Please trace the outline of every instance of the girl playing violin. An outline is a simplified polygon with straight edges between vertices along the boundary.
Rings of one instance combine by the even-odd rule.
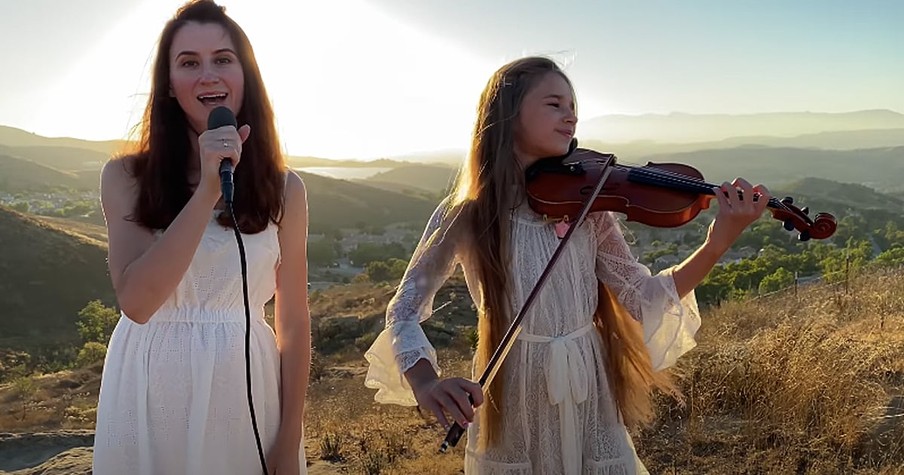
[[[613,212],[593,212],[573,233],[524,320],[521,331],[485,396],[480,385],[464,378],[442,378],[435,351],[419,324],[431,315],[434,295],[460,264],[478,313],[478,346],[473,373],[482,371],[557,247],[562,232],[530,208],[525,197],[525,170],[539,159],[567,154],[577,123],[574,91],[569,80],[551,59],[531,56],[508,63],[493,74],[481,95],[470,151],[453,190],[434,212],[387,311],[385,328],[365,355],[370,364],[366,385],[377,390],[375,401],[429,408],[446,428],[454,421],[467,429],[465,474],[512,474],[645,473],[626,428],[652,420],[652,388],[678,392],[662,371],[695,346],[694,336],[701,323],[694,290],[742,232],[763,213],[768,199],[752,200],[755,194],[768,198],[768,190],[739,178],[715,191],[720,206],[703,245],[683,262],[654,275],[632,255]]]

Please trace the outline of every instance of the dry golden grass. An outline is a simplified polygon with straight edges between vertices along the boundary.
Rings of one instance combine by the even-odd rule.
[[[431,418],[421,417],[415,408],[376,404],[373,400],[374,391],[364,387],[363,378],[366,368],[362,365],[337,371],[331,370],[319,381],[313,383],[309,391],[306,415],[306,439],[317,442],[311,444],[315,449],[308,452],[308,458],[331,462],[338,469],[348,470],[352,473],[385,474],[439,474],[460,473],[463,458],[464,442],[443,456],[436,453],[445,433]],[[441,356],[450,374],[466,374],[470,363],[456,352],[440,351]]]
[[[904,473],[904,317],[904,271],[864,275],[838,285],[816,285],[745,302],[732,302],[705,312],[697,348],[681,359],[675,369],[685,396],[685,405],[664,397],[657,398],[659,416],[653,425],[633,435],[641,458],[652,473],[681,474],[771,473],[794,474]],[[373,391],[362,385],[366,366],[361,354],[379,325],[392,288],[356,284],[320,293],[312,303],[317,347],[333,347],[332,352],[317,355],[317,378],[311,382],[306,413],[307,456],[316,463],[317,473],[461,474],[464,442],[443,456],[436,452],[445,432],[430,419],[422,418],[415,409],[373,403]],[[58,373],[0,387],[0,425],[4,430],[29,431],[92,427],[99,367],[80,372]],[[464,315],[470,306],[454,283],[454,291],[442,290],[436,304],[454,301],[437,319],[457,320],[456,331],[439,354],[447,375],[468,376],[470,371],[470,342]],[[339,345],[322,340],[336,329],[334,319],[344,321],[358,336],[342,339]]]
[[[858,471],[896,470],[904,466],[904,454],[899,443],[904,442],[904,426],[900,420],[904,387],[904,274],[897,272],[865,275],[834,286],[814,286],[758,300],[730,303],[704,314],[704,324],[698,339],[700,345],[677,364],[687,404],[679,408],[674,401],[660,401],[660,418],[653,427],[639,434],[639,452],[654,472],[697,473],[711,469],[716,473],[739,470],[743,474],[757,466],[771,473],[850,473]]]
[[[66,429],[94,429],[96,409],[102,363],[97,363],[87,368],[73,371],[65,371],[45,375],[21,377],[0,387],[0,432],[33,432]]]
[[[760,299],[730,303],[705,312],[697,348],[680,360],[676,369],[685,397],[684,406],[662,396],[658,400],[658,418],[653,425],[634,435],[640,456],[652,473],[791,473],[795,474],[904,473],[904,426],[898,416],[904,413],[904,274],[895,272],[865,275],[837,285],[814,285]],[[344,362],[358,368],[355,375],[329,376],[312,386],[307,436],[316,439],[326,459],[337,452],[343,457],[332,465],[357,473],[461,473],[463,443],[447,455],[436,454],[444,431],[420,418],[413,409],[375,405],[372,391],[363,387],[364,364],[360,359]],[[445,352],[449,375],[468,376],[470,355],[462,343]]]

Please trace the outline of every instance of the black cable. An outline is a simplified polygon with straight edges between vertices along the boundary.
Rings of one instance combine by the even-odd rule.
[[[250,359],[250,311],[247,278],[247,266],[245,252],[243,242],[236,217],[231,200],[226,203],[233,220],[235,236],[238,244],[241,264],[241,269],[243,284],[243,296],[246,320],[245,343],[245,357],[247,396],[251,420],[263,473],[265,475],[269,474],[267,467],[257,426],[253,403],[251,382]]]

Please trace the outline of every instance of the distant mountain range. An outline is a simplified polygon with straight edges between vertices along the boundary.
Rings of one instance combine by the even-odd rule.
[[[811,176],[837,181],[864,184],[889,193],[904,189],[904,176],[901,163],[904,140],[904,115],[887,109],[842,113],[821,113],[799,112],[735,115],[717,114],[613,115],[594,118],[579,123],[580,146],[617,154],[621,163],[643,164],[649,161],[675,161],[700,167],[707,179],[721,180],[742,176],[769,184],[781,184],[797,178]],[[97,187],[97,171],[110,155],[123,148],[124,141],[88,141],[71,138],[47,138],[18,129],[0,126],[0,191],[31,186],[38,182],[93,189]],[[413,196],[432,196],[449,186],[465,154],[461,151],[446,150],[393,157],[373,161],[345,160],[297,156],[287,157],[291,167],[298,169],[318,167],[354,167],[387,168],[385,172],[358,182],[387,191],[394,191]]]
[[[846,150],[904,145],[904,114],[886,110],[874,110],[843,113],[818,113],[798,112],[736,115],[722,114],[701,115],[676,113],[663,115],[651,114],[633,116],[621,115],[610,115],[579,121],[576,135],[582,147],[613,153],[632,160],[654,154],[730,148],[745,145]],[[392,158],[410,162],[439,163],[456,166],[462,162],[467,144],[463,144],[461,149],[406,155]]]
[[[49,147],[70,147],[82,149],[92,150],[108,156],[125,146],[125,142],[120,140],[100,141],[91,141],[74,138],[62,137],[46,137],[25,131],[17,128],[5,126],[0,126],[0,145],[16,147],[30,147],[34,146]]]
[[[635,115],[609,115],[578,122],[578,135],[591,140],[619,143],[635,141],[646,141],[682,143],[715,141],[738,137],[768,136],[773,137],[789,137],[826,132],[904,128],[904,114],[888,110],[867,110],[862,111],[839,113],[788,112],[749,114],[688,114],[680,113]]]
[[[716,141],[681,143],[664,143],[649,141],[637,141],[625,143],[612,143],[596,140],[579,140],[579,146],[603,152],[614,153],[621,159],[640,160],[651,155],[655,155],[706,150],[720,150],[752,146],[829,150],[850,150],[904,146],[904,128],[893,128],[891,129],[880,129],[822,132],[791,137],[753,136],[735,137]]]
[[[684,113],[625,115],[607,115],[580,120],[576,134],[582,142],[607,145],[613,147],[610,151],[622,154],[639,147],[657,144],[672,151],[689,151],[685,147],[696,149],[725,148],[749,144],[840,149],[866,148],[901,145],[904,134],[904,114],[889,110],[879,109],[836,113],[806,112],[787,112],[740,114],[690,114]],[[413,153],[385,158],[386,162],[347,160],[334,160],[322,157],[293,156],[288,158],[294,166],[379,166],[402,163],[460,163],[469,144],[463,143],[460,148]],[[106,156],[123,149],[125,142],[121,140],[90,141],[73,138],[48,138],[9,126],[0,126],[0,144],[12,147],[70,147],[95,151]],[[661,153],[667,150],[653,150],[648,153]]]
[[[634,165],[644,165],[648,162],[659,163],[675,162],[690,165],[697,168],[710,183],[730,181],[736,177],[743,177],[752,182],[759,182],[769,187],[775,187],[806,177],[814,177],[844,183],[857,183],[885,192],[904,189],[904,146],[856,150],[823,150],[748,146],[721,150],[705,150],[648,156]]]

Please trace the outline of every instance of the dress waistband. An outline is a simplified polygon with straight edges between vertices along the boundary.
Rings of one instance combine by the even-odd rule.
[[[588,324],[575,330],[572,332],[565,335],[555,337],[535,335],[521,331],[517,338],[525,341],[539,343],[550,343],[559,340],[563,341],[572,340],[584,335],[595,328],[593,323],[588,323]]]
[[[236,309],[213,309],[191,308],[161,308],[152,316],[149,322],[174,322],[211,324],[234,323],[245,323],[246,318],[244,308]],[[263,320],[264,312],[262,308],[250,308],[251,322]]]
[[[594,330],[593,322],[588,324],[568,334],[556,337],[540,336],[521,332],[517,338],[524,341],[536,343],[548,343],[550,348],[546,366],[547,387],[550,403],[559,407],[560,426],[562,437],[562,456],[566,474],[578,474],[583,460],[582,445],[577,438],[577,420],[576,405],[585,401],[588,396],[588,369],[580,352],[578,345],[574,340]]]

